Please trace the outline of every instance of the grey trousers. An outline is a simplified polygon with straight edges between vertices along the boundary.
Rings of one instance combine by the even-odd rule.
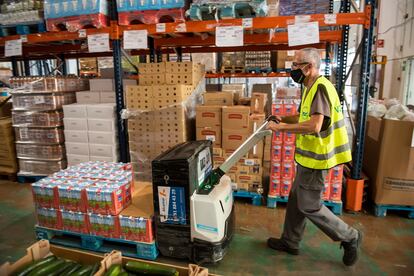
[[[289,196],[285,218],[284,227],[282,238],[290,248],[298,249],[300,241],[302,240],[307,218],[311,221],[321,230],[334,241],[349,241],[357,237],[357,231],[348,225],[330,211],[326,206],[321,203],[321,198],[324,185],[324,180],[328,172],[327,170],[316,170],[303,167],[298,164],[296,177],[292,186]]]

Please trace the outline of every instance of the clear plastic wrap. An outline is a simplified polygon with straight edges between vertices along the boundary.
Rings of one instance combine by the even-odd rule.
[[[19,159],[19,164],[20,170],[19,174],[26,175],[24,174],[31,175],[49,175],[66,168],[67,165],[65,160],[57,161],[47,161],[31,160]]]
[[[74,103],[76,101],[76,97],[74,93],[69,93],[66,92],[62,93],[40,94],[34,94],[29,95],[25,94],[13,94],[13,110],[54,110],[62,108],[63,105]]]
[[[28,127],[58,127],[63,125],[63,112],[59,111],[12,111],[12,118],[13,126]]]
[[[35,128],[19,127],[15,127],[15,136],[16,142],[21,142],[39,144],[59,144],[64,142],[64,134],[62,128]]]
[[[177,144],[193,139],[195,115],[195,106],[202,101],[202,94],[205,90],[205,79],[203,78],[197,86],[185,85],[163,85],[141,86],[128,87],[126,93],[127,109],[123,111],[122,116],[124,119],[128,119],[128,130],[131,161],[133,165],[136,178],[143,181],[147,181],[151,179],[151,161],[157,156]]]
[[[89,90],[89,80],[87,79],[69,76],[67,77],[62,77],[56,76],[58,77],[14,77],[10,79],[10,83],[13,93],[27,93],[50,92],[73,92],[85,90]]]
[[[406,115],[410,114],[409,109],[405,106],[401,104],[396,104],[398,105],[394,105],[389,108],[384,117],[386,119],[399,120],[403,119]]]
[[[21,144],[17,143],[16,146],[17,157],[20,158],[25,159],[29,158],[41,160],[61,160],[65,158],[65,147],[61,145],[51,145],[25,144]]]

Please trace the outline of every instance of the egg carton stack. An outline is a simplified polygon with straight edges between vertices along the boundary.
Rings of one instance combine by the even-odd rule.
[[[66,167],[65,148],[63,130],[63,120],[62,105],[69,104],[75,102],[75,91],[79,91],[88,89],[88,81],[84,79],[72,77],[19,77],[11,79],[13,108],[12,115],[13,126],[15,131],[16,147],[17,156],[20,169],[19,175],[28,176],[38,176],[49,175]]]

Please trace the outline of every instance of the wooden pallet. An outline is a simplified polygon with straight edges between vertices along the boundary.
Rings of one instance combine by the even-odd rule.
[[[414,219],[414,206],[393,205],[375,205],[375,216],[380,217],[384,217],[387,215],[387,211],[392,210],[392,211],[396,210],[401,211],[408,212],[408,218],[413,219]]]
[[[50,243],[63,246],[88,250],[105,253],[115,250],[121,251],[122,255],[137,258],[150,260],[154,260],[158,257],[158,252],[155,241],[151,243],[138,242],[119,239],[96,236],[59,230],[36,226],[35,229],[37,239],[47,239]]]
[[[277,208],[277,204],[280,203],[287,203],[288,201],[288,197],[286,196],[268,196],[267,199],[267,207],[270,208]],[[322,201],[323,204],[331,209],[334,214],[338,215],[342,215],[342,211],[343,203],[340,201]]]
[[[247,198],[252,200],[252,205],[256,206],[260,206],[261,205],[263,196],[260,194],[243,190],[235,190],[237,191],[233,191],[233,197],[236,198]]]
[[[13,182],[17,182],[17,176],[16,172],[5,172],[0,170],[0,179],[3,180],[7,180]]]

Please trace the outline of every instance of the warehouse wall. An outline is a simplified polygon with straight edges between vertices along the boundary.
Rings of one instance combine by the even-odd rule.
[[[414,56],[414,0],[381,0],[380,4],[380,8],[378,32],[378,39],[384,39],[384,48],[377,48],[377,55],[386,55],[388,59],[385,70],[384,87],[384,98],[397,98],[402,100],[403,96],[403,88],[402,77],[403,73],[402,69],[403,61],[410,57]],[[403,19],[405,15],[407,19]]]

